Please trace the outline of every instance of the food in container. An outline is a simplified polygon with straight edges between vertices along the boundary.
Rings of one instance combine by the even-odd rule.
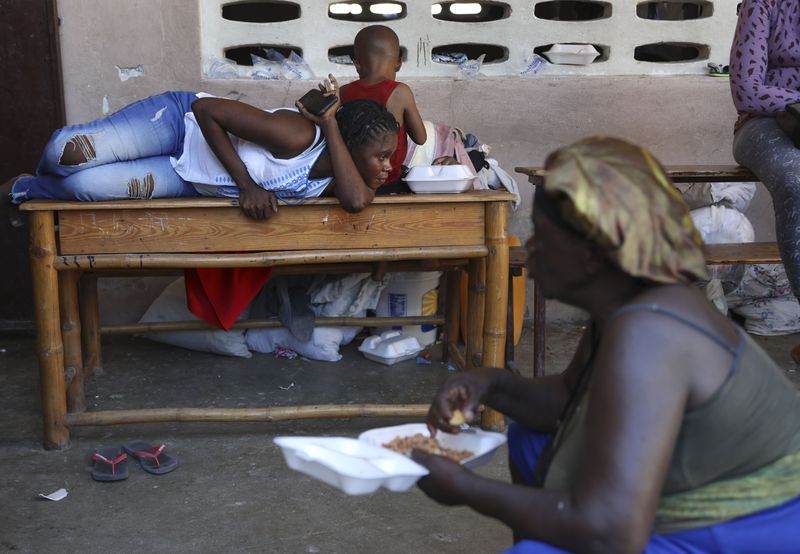
[[[474,427],[456,434],[445,433],[440,431],[435,436],[441,446],[448,449],[457,450],[466,450],[471,451],[473,455],[464,459],[461,463],[467,467],[472,468],[478,467],[490,461],[496,449],[506,442],[506,438],[504,434],[486,431]],[[399,437],[411,437],[420,434],[426,437],[431,437],[427,427],[424,422],[372,429],[359,434],[359,439],[376,446],[386,444]]]

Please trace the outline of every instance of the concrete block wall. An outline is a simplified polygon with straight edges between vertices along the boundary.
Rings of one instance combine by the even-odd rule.
[[[736,118],[727,80],[705,76],[700,65],[689,74],[557,74],[546,72],[529,79],[501,75],[466,81],[440,75],[420,76],[408,62],[397,76],[412,87],[423,117],[452,125],[474,134],[492,147],[492,155],[511,174],[516,166],[540,165],[551,150],[587,135],[601,133],[624,137],[645,144],[666,164],[733,163],[731,152],[732,130]],[[263,107],[291,106],[315,81],[268,81],[207,79],[203,73],[206,15],[202,8],[212,3],[219,10],[220,0],[58,0],[66,109],[69,123],[94,119],[145,96],[167,90],[198,90],[242,100]],[[130,321],[143,313],[142,294],[113,294],[123,290],[111,280],[103,286],[104,318],[108,321]],[[327,44],[340,44],[351,39],[360,25],[321,19],[306,31],[314,40],[304,38],[304,54],[314,63],[309,45],[318,40],[326,45],[321,51],[327,60]],[[712,41],[688,35],[692,42],[711,42],[716,63],[726,63],[734,21],[729,15],[723,24],[722,14],[736,10],[734,0],[714,1],[717,24],[727,30]],[[771,204],[761,188],[748,213],[756,228],[758,241],[774,238]],[[512,215],[509,231],[525,240],[529,234],[531,189],[519,174],[524,204]],[[636,38],[627,37],[630,18],[617,15],[633,8],[634,0],[613,0],[616,10],[606,25],[617,16],[626,23],[612,32],[630,45],[651,39],[645,31]],[[529,13],[531,44],[563,39],[547,35],[531,17],[533,2],[513,1],[514,13]],[[485,33],[480,26],[474,41],[496,43],[505,34],[492,27]],[[406,34],[414,31],[404,23],[400,33],[402,41],[408,45]],[[306,0],[306,11],[325,2]],[[429,3],[406,1],[408,9]],[[576,28],[591,28],[591,24],[575,23]],[[252,37],[242,37],[240,44],[249,44]],[[267,34],[257,43],[270,43]],[[345,71],[342,82],[353,78]],[[449,41],[464,40],[444,36]],[[426,19],[425,26],[436,26]]]
[[[603,60],[585,66],[549,65],[545,72],[551,75],[579,75],[704,74],[708,60],[726,63],[736,19],[736,2],[729,0],[710,2],[694,1],[705,5],[704,12],[711,15],[696,19],[675,21],[643,19],[637,16],[636,7],[647,0],[589,0],[585,2],[602,5],[607,15],[600,19],[585,21],[553,21],[536,17],[535,8],[544,1],[526,0],[492,1],[506,7],[509,17],[489,22],[456,22],[437,19],[431,15],[432,1],[405,0],[406,17],[385,23],[395,30],[408,52],[404,70],[405,78],[430,77],[456,77],[457,67],[431,61],[431,49],[447,44],[482,43],[500,46],[508,51],[508,60],[484,65],[481,72],[487,76],[513,76],[518,74],[526,58],[536,47],[556,43],[587,43],[603,46]],[[200,3],[202,49],[204,69],[208,69],[212,56],[221,57],[226,49],[234,46],[266,44],[302,47],[303,56],[316,75],[336,74],[349,77],[356,76],[353,66],[330,63],[328,49],[351,44],[356,31],[368,23],[333,21],[328,16],[328,2],[317,0],[296,0],[292,3],[300,7],[301,18],[271,23],[251,23],[222,19],[222,5],[231,4],[228,0],[205,0]],[[701,44],[706,58],[683,62],[661,63],[634,60],[635,47],[653,43]]]

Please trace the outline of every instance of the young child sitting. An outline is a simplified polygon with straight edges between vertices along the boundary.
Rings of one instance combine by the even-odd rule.
[[[341,97],[344,104],[357,99],[369,99],[384,105],[400,125],[398,132],[398,146],[391,158],[392,169],[386,181],[387,185],[400,179],[403,161],[407,150],[407,136],[418,145],[424,144],[427,138],[426,131],[411,90],[406,84],[395,81],[395,77],[402,64],[400,53],[399,39],[393,30],[383,25],[372,25],[364,28],[357,33],[354,42],[354,63],[360,78],[342,87]]]

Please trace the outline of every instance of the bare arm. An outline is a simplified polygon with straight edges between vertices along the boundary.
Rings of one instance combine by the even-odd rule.
[[[763,0],[746,0],[742,4],[732,45],[730,60],[730,85],[734,104],[738,111],[759,115],[775,114],[783,110],[789,105],[800,101],[800,92],[795,89],[770,85],[766,84],[770,43],[770,6]],[[785,67],[781,69],[783,75],[795,75],[795,82],[800,75],[800,67]]]
[[[390,101],[397,101],[401,107],[403,115],[404,125],[409,136],[416,144],[421,145],[425,144],[427,139],[427,135],[422,118],[418,110],[412,90],[405,83],[399,83],[392,95]]]
[[[690,346],[692,337],[676,336],[675,326],[644,314],[629,314],[622,317],[607,334],[594,362],[591,397],[587,408],[585,449],[575,485],[568,491],[550,491],[498,482],[478,476],[440,457],[415,454],[415,458],[431,470],[431,474],[419,482],[422,489],[435,499],[448,504],[465,504],[510,526],[518,537],[537,539],[570,551],[631,553],[641,552],[650,535],[663,481],[680,427],[690,389],[688,368],[704,361],[692,358],[690,347],[676,348],[683,341]]]
[[[504,369],[487,368],[459,373],[447,380],[434,397],[427,418],[428,425],[433,433],[437,428],[447,432],[458,432],[457,428],[448,423],[455,409],[461,410],[468,422],[472,420],[479,404],[483,403],[495,409],[527,428],[541,432],[553,431],[560,416],[570,397],[570,392],[577,384],[577,376],[588,360],[591,349],[591,332],[586,330],[570,363],[564,373],[533,379],[522,378]]]
[[[352,213],[356,213],[362,210],[374,200],[375,192],[365,183],[354,162],[352,156],[341,135],[335,115],[340,105],[340,101],[338,101],[319,117],[307,111],[299,102],[296,104],[301,114],[321,128],[327,142],[327,147],[334,179],[334,193],[345,210]],[[336,92],[329,92],[326,94],[335,94],[339,97],[339,88],[338,83],[333,75],[328,75]]]
[[[232,100],[217,98],[200,98],[193,103],[192,110],[205,139],[220,162],[235,182],[240,191],[240,204],[245,214],[256,219],[267,219],[277,208],[277,201],[272,193],[261,188],[253,180],[231,142],[229,133],[263,147],[279,158],[290,158],[299,154],[310,145],[315,133],[313,125],[299,114],[287,111],[269,113],[244,103]]]

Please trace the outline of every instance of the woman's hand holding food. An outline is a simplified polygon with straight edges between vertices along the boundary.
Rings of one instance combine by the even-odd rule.
[[[439,430],[450,433],[455,433],[459,432],[460,425],[473,421],[479,405],[489,389],[491,382],[490,376],[479,370],[456,374],[446,381],[435,395],[428,413],[426,423],[432,437]]]

